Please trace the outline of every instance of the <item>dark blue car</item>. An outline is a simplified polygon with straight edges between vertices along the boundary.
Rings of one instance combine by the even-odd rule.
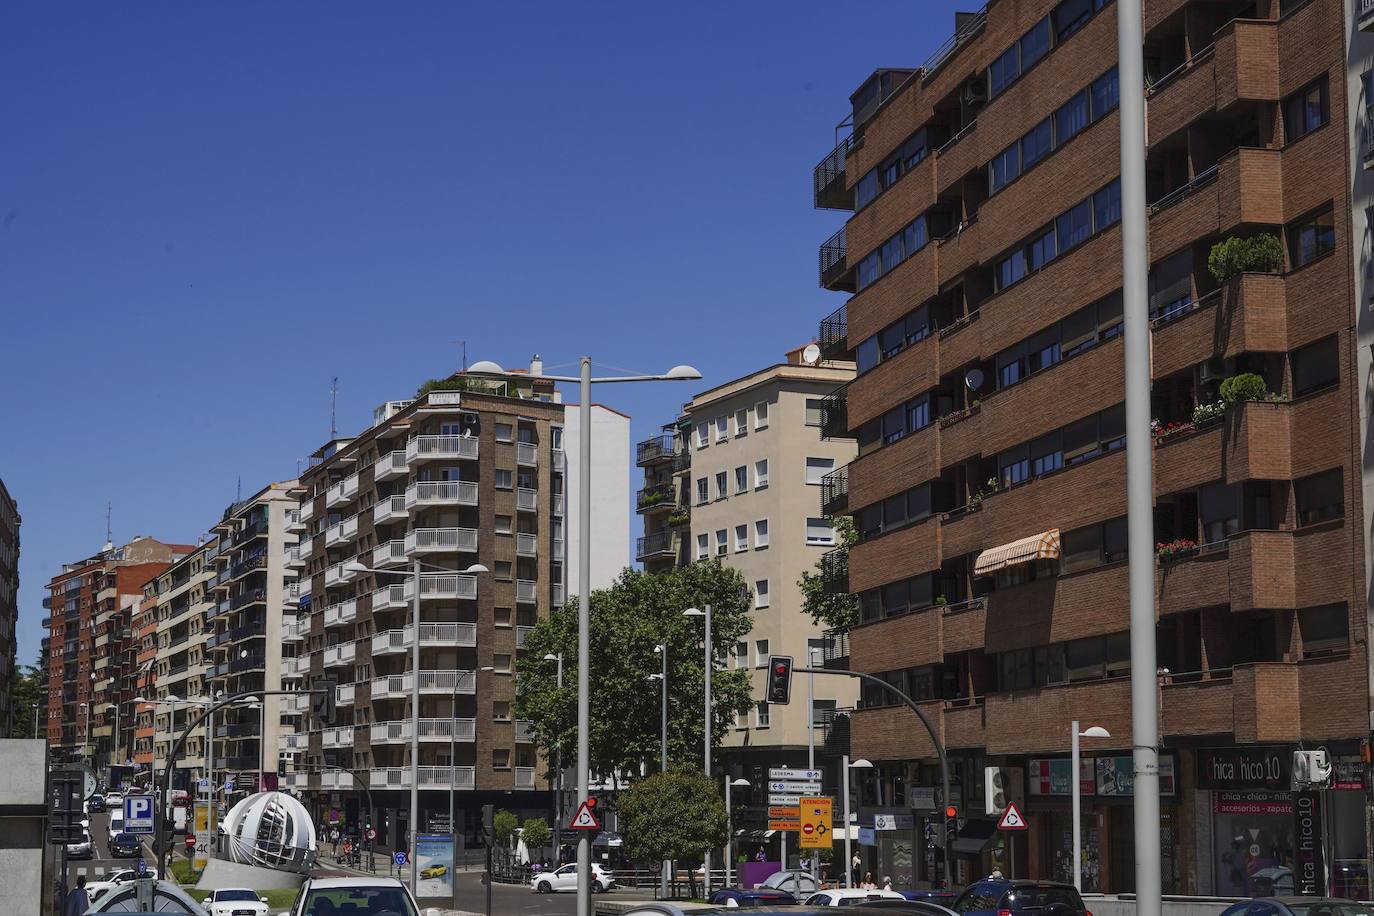
[[[959,895],[962,888],[936,888],[898,891],[909,901],[917,901],[932,902],[948,908]]]
[[[110,854],[115,857],[139,857],[142,853],[142,846],[141,839],[138,835],[122,832],[115,835],[109,842]]]
[[[998,878],[979,881],[969,885],[948,907],[962,916],[1005,916],[1004,911],[1016,916],[1090,916],[1077,890],[1070,884],[1032,880],[1015,880]]]
[[[105,798],[103,795],[97,793],[91,795],[88,801],[88,807],[90,812],[105,812],[107,809]]]
[[[728,901],[734,901],[734,906],[743,908],[760,907],[794,906],[798,902],[789,892],[768,888],[743,889],[739,888],[723,888],[712,893],[707,902],[720,906],[729,906]]]

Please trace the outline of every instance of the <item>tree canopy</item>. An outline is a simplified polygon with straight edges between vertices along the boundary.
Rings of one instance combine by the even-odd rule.
[[[620,820],[631,856],[638,861],[691,860],[701,857],[709,850],[724,846],[728,838],[728,823],[723,801],[714,781],[705,776],[700,769],[683,766],[639,780],[621,795],[619,807]]]
[[[544,819],[536,817],[525,820],[522,826],[521,838],[531,854],[548,846],[551,839],[551,831]]]
[[[834,526],[839,546],[817,561],[814,573],[804,570],[799,583],[803,596],[803,609],[816,624],[832,629],[846,629],[858,623],[858,596],[846,592],[837,594],[826,591],[824,582],[826,576],[841,576],[847,582],[849,551],[858,539],[852,519],[847,515],[834,518]]]
[[[706,561],[657,575],[627,569],[610,589],[594,591],[591,602],[590,676],[591,764],[594,773],[607,776],[637,771],[642,763],[657,770],[660,757],[660,685],[649,677],[662,671],[655,645],[668,645],[669,717],[669,761],[699,761],[703,747],[704,665],[703,620],[682,615],[686,608],[712,606],[712,637],[715,659],[724,659],[751,628],[749,592],[739,571]],[[575,602],[558,609],[528,632],[517,666],[516,715],[530,722],[541,744],[548,750],[561,747],[565,764],[576,742],[577,608]],[[749,708],[752,700],[748,671],[717,671],[712,675],[713,745],[718,745],[739,711]],[[556,688],[556,662],[543,657],[561,652],[564,660],[564,688]]]
[[[506,809],[499,809],[493,815],[493,838],[498,844],[507,845],[513,833],[520,823],[516,814]]]

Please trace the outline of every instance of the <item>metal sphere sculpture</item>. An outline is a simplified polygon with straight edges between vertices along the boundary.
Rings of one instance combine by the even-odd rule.
[[[234,805],[224,819],[227,855],[235,863],[303,873],[308,873],[315,861],[317,853],[317,837],[311,817],[299,800],[280,792],[264,792],[251,795]]]

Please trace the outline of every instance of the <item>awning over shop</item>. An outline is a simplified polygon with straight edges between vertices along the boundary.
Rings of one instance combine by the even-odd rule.
[[[1060,529],[1051,529],[1038,534],[985,550],[979,554],[975,564],[975,575],[988,575],[1008,567],[1040,559],[1057,559],[1060,555]]]
[[[989,819],[979,819],[971,818],[966,821],[953,844],[952,852],[957,855],[975,856],[980,855],[997,830],[998,821]]]

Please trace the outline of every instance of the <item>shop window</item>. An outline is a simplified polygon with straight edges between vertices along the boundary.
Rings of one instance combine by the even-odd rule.
[[[1343,516],[1343,480],[1341,467],[1298,480],[1294,484],[1297,503],[1298,521],[1300,526],[1315,524]]]
[[[1298,618],[1303,646],[1303,658],[1309,658],[1341,654],[1349,650],[1349,624],[1346,604],[1333,604],[1323,606],[1299,609]]]

